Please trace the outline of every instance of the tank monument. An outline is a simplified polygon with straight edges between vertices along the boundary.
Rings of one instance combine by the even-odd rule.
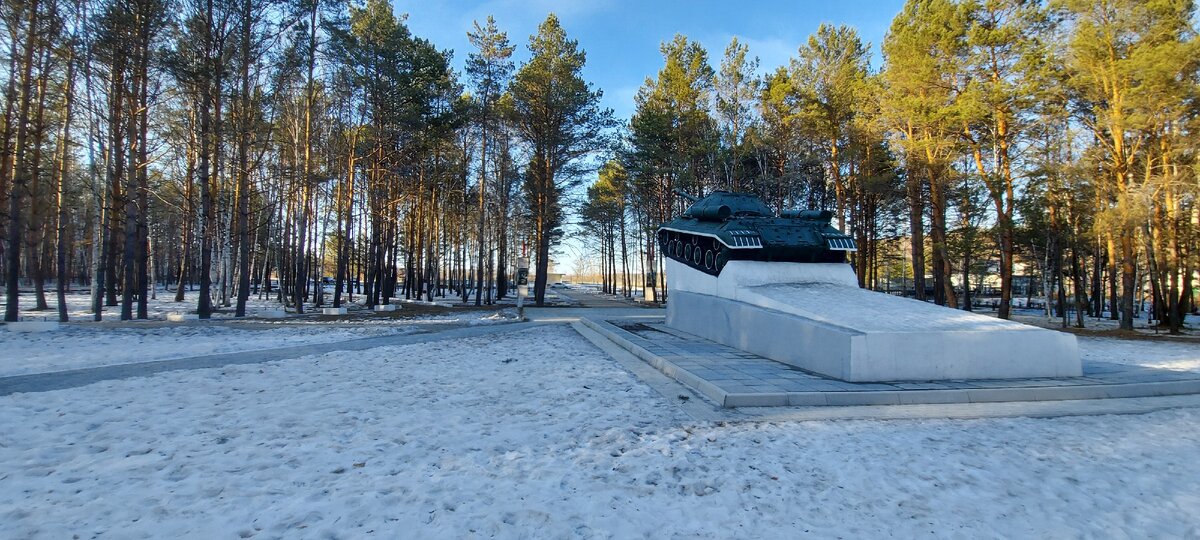
[[[668,294],[666,326],[822,375],[851,382],[917,381],[1081,377],[1082,369],[1075,336],[1067,334],[860,288],[845,253],[856,250],[853,239],[830,225],[832,212],[809,210],[774,212],[752,194],[717,192],[699,199],[677,191],[692,203],[682,216],[660,227],[657,240],[666,259]]]

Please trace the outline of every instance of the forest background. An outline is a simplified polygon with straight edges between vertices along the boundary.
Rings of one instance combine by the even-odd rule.
[[[821,24],[782,65],[764,65],[738,37],[716,52],[679,33],[661,44],[661,67],[638,88],[628,118],[617,117],[585,75],[588,55],[551,13],[528,39],[513,40],[490,16],[475,20],[461,58],[409,30],[405,18],[384,0],[344,3],[315,0],[22,0],[0,4],[3,115],[0,119],[0,226],[7,320],[16,320],[22,300],[47,311],[56,292],[60,320],[67,318],[64,296],[73,287],[89,287],[96,320],[111,306],[121,319],[146,318],[148,297],[161,285],[206,318],[224,306],[243,316],[251,294],[273,298],[294,311],[352,301],[371,306],[401,298],[455,297],[480,305],[508,296],[517,258],[532,257],[535,301],[543,304],[549,265],[568,235],[600,276],[603,291],[628,295],[646,286],[661,300],[663,272],[652,231],[684,210],[673,189],[700,195],[721,189],[756,193],[774,208],[828,208],[860,247],[851,259],[863,287],[902,292],[944,305],[972,309],[984,295],[1008,318],[1015,283],[1048,299],[1060,315],[1112,317],[1129,329],[1145,295],[1153,318],[1176,333],[1195,305],[1200,236],[1196,150],[1198,41],[1195,5],[1183,0],[911,0],[895,15],[875,55],[853,26]]]

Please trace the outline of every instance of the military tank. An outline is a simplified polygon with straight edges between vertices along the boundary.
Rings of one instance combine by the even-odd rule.
[[[815,210],[786,210],[778,216],[754,194],[717,191],[700,199],[676,189],[675,193],[691,202],[689,208],[678,218],[660,226],[657,234],[661,252],[666,256],[699,271],[717,276],[730,260],[817,263],[845,263],[847,252],[858,250],[854,240],[831,225],[832,212]]]

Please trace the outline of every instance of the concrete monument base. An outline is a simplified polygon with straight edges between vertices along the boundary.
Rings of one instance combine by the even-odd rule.
[[[854,273],[848,264],[771,263],[750,261],[730,261],[718,276],[708,276],[667,259],[669,293],[666,322],[668,326],[809,371],[851,382],[1078,377],[1082,372],[1075,336],[858,288]]]
[[[374,312],[391,312],[396,311],[398,305],[394,304],[382,304],[374,306]]]
[[[322,315],[347,315],[347,308],[341,307],[336,308],[332,307],[327,307],[322,309]]]

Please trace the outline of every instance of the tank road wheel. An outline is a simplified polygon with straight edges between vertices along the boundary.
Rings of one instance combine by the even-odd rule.
[[[707,270],[712,270],[714,266],[715,259],[713,250],[709,249],[710,250],[706,250],[704,257],[704,265]]]
[[[715,257],[714,266],[715,270],[719,273],[723,268],[729,259],[729,250],[723,247],[719,247],[717,251]]]

